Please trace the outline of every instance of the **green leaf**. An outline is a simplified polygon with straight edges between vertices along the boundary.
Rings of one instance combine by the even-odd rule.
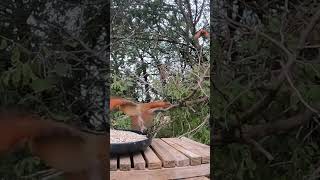
[[[66,121],[70,119],[71,117],[71,115],[66,113],[60,112],[56,113],[50,113],[50,116],[54,119],[60,121]]]
[[[3,83],[4,83],[5,86],[8,86],[10,79],[10,75],[9,71],[7,71],[3,73],[1,78]]]
[[[45,79],[37,79],[33,81],[32,81],[31,85],[32,89],[36,92],[41,92],[49,89],[53,87],[54,86],[50,83],[51,82]]]
[[[251,158],[247,158],[246,160],[246,164],[249,169],[251,170],[255,170],[256,168],[256,164]]]
[[[320,90],[320,85],[314,85],[310,87],[310,88],[306,93],[306,94],[309,100],[310,99],[311,101],[315,101],[316,102],[320,100],[320,92],[319,94]]]
[[[7,42],[4,38],[1,42],[0,46],[0,50],[2,50],[6,48],[7,46]]]
[[[64,39],[63,44],[74,48],[78,45],[78,42],[69,40],[65,40]]]
[[[17,65],[20,60],[20,52],[18,47],[15,47],[12,51],[11,61],[13,65]]]
[[[37,79],[37,78],[33,72],[30,66],[30,65],[25,63],[25,64],[22,65],[22,73],[23,77],[22,81],[23,85],[28,85],[30,82],[30,80],[34,80]]]
[[[297,110],[298,108],[298,104],[300,101],[298,97],[297,98],[296,94],[292,94],[290,97],[290,103],[292,107],[293,110]]]
[[[55,65],[55,69],[54,71],[60,76],[65,76],[67,74],[71,67],[70,64],[62,63],[58,63]]]
[[[275,33],[279,32],[279,30],[281,26],[281,21],[277,18],[271,18],[269,22],[269,27],[270,31]]]
[[[18,87],[19,84],[21,79],[22,73],[22,64],[20,63],[18,63],[16,68],[14,72],[12,73],[11,78],[13,85],[13,86]]]
[[[255,38],[253,39],[248,40],[247,45],[248,50],[251,52],[256,52],[257,50],[258,45],[256,44],[258,44],[258,40]]]

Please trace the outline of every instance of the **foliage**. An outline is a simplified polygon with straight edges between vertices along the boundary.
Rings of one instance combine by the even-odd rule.
[[[33,0],[29,1],[17,0],[2,0],[0,6],[0,102],[3,107],[20,105],[44,116],[57,120],[75,124],[82,127],[99,129],[100,125],[91,122],[100,122],[91,114],[102,111],[101,99],[105,99],[105,90],[101,90],[100,86],[108,77],[109,65],[106,63],[109,55],[106,51],[109,47],[108,38],[108,2],[95,1],[76,3],[72,1],[47,1]],[[128,97],[145,102],[158,99],[164,99],[180,106],[165,113],[172,117],[173,122],[158,135],[161,136],[178,136],[184,134],[204,143],[209,143],[209,130],[208,123],[204,122],[209,112],[207,98],[200,102],[192,103],[193,101],[209,96],[209,79],[208,40],[197,42],[191,37],[201,28],[207,28],[208,24],[209,1],[134,1],[121,1],[115,0],[112,5],[112,16],[111,71],[111,91],[113,95]],[[13,173],[10,169],[16,169],[14,174],[19,177],[32,174],[45,167],[30,155],[18,153],[21,159],[17,160],[11,157],[6,161],[1,161],[1,167],[13,167],[7,169],[1,168],[1,176],[13,178]],[[115,113],[117,127],[128,127],[128,122],[121,113]]]
[[[216,179],[275,180],[295,180],[308,179],[320,175],[315,173],[319,163],[319,112],[310,117],[304,113],[311,110],[306,104],[319,110],[319,75],[320,67],[317,61],[319,57],[319,48],[311,46],[318,44],[319,40],[317,33],[320,29],[318,22],[307,35],[305,43],[299,48],[303,32],[317,11],[314,7],[320,4],[313,1],[287,1],[287,5],[283,2],[272,2],[256,1],[256,3],[246,2],[236,2],[238,10],[232,9],[232,2],[223,1],[229,18],[222,17],[222,31],[216,31],[217,37],[214,41],[213,49],[215,53],[213,57],[214,68],[211,73],[212,81],[211,101],[214,106],[210,108],[213,119],[214,131],[213,141],[214,151],[214,175]],[[285,129],[294,123],[293,120],[287,121],[277,128],[272,125],[280,120],[289,120],[301,113],[304,120],[292,129]],[[245,133],[255,129],[262,134],[264,126],[274,128],[261,137],[250,137],[256,144],[249,141]],[[296,58],[288,73],[289,77],[281,78],[285,71],[282,67],[292,60],[291,54],[295,54]],[[261,102],[265,102],[255,111],[250,111]],[[270,97],[266,101],[262,101],[265,97]],[[214,17],[221,19],[221,14]],[[243,116],[249,112],[250,116]],[[276,88],[278,82],[280,87]],[[223,13],[221,9],[218,13]]]
[[[187,101],[193,101],[210,95],[209,90],[209,80],[208,41],[204,42],[202,50],[198,49],[192,37],[199,28],[205,28],[208,24],[208,8],[209,1],[186,1],[180,4],[182,1],[170,2],[172,1],[131,1],[127,2],[115,0],[112,5],[112,41],[111,62],[112,78],[111,91],[112,95],[125,97],[137,101],[144,102],[148,102],[152,100],[163,99],[174,104],[183,103],[185,98],[193,94]],[[209,144],[210,137],[208,123],[204,123],[209,112],[207,105],[209,101],[205,101],[198,103],[193,103],[172,109],[164,114],[171,117],[172,122],[157,134],[160,137],[171,137],[183,135],[193,138],[200,142]],[[123,128],[129,128],[130,123],[127,117],[117,111],[112,116],[114,127]],[[186,19],[185,14],[189,13],[187,6],[192,6],[191,14],[193,19]],[[193,24],[193,20],[199,17],[199,21]],[[193,130],[200,125],[199,129]],[[204,10],[201,12],[202,5]]]
[[[95,1],[91,1],[87,3],[80,3],[61,1],[19,0],[15,1],[3,0],[0,4],[0,104],[2,108],[13,106],[21,106],[31,111],[58,121],[63,121],[87,128],[101,128],[92,119],[91,112],[96,112],[102,99],[101,84],[106,81],[108,67],[106,53],[109,33],[104,30],[109,28],[106,15],[109,11],[108,2],[102,3]],[[23,176],[27,176],[47,167],[27,153],[21,154],[17,152],[18,159],[11,156],[7,160],[1,160],[0,165],[1,177],[8,177],[12,179],[19,179]]]

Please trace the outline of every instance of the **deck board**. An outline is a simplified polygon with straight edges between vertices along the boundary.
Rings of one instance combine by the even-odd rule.
[[[188,151],[189,151],[200,156],[201,158],[201,163],[209,163],[210,159],[210,151],[206,148],[199,146],[196,144],[189,141],[184,140],[186,139],[176,138],[163,138],[163,140],[172,141],[172,142],[181,146]]]
[[[205,176],[199,176],[197,177],[185,178],[179,180],[209,180],[209,178]]]
[[[180,167],[190,165],[190,159],[185,155],[179,151],[174,147],[170,145],[164,141],[160,139],[156,139],[154,140],[158,143],[164,148],[169,151],[171,155],[173,155],[175,161],[175,165],[178,167]]]
[[[161,161],[155,153],[149,146],[143,153],[144,153],[147,167],[149,169],[160,169],[162,167],[162,163]]]
[[[159,180],[178,179],[189,178],[201,176],[208,176],[210,171],[210,164],[200,164],[202,165],[194,166],[189,166],[170,168],[164,168],[152,170],[140,170],[122,171],[116,170],[118,171],[110,171],[111,179],[112,180]]]
[[[124,155],[126,156],[121,156],[119,159],[119,166],[120,170],[125,171],[129,171],[131,168],[131,162],[130,155]]]
[[[110,170],[113,171],[117,170],[117,157],[111,157],[110,160]]]
[[[152,140],[152,144],[145,151],[131,155],[123,155],[116,157],[111,157],[110,162],[110,179],[125,180],[129,179],[136,180],[154,180],[177,179],[204,180],[209,178],[204,177],[210,175],[210,146],[202,144],[187,138],[184,137],[180,138],[156,138]]]
[[[133,161],[134,169],[138,170],[142,170],[145,169],[146,163],[141,153],[139,153],[134,155],[133,156]]]
[[[168,168],[176,167],[175,166],[175,159],[174,154],[172,154],[169,150],[162,146],[161,145],[159,142],[160,139],[153,139],[152,142],[151,146],[154,151],[162,162],[163,167]]]
[[[187,156],[190,160],[190,165],[194,166],[195,165],[200,165],[201,163],[201,155],[198,154],[193,152],[189,150],[191,149],[185,147],[183,143],[182,145],[180,141],[179,143],[179,139],[175,138],[164,138],[161,140],[163,140],[179,151]]]

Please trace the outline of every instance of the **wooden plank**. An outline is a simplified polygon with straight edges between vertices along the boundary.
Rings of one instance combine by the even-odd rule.
[[[117,158],[118,160],[117,156],[113,156],[112,158],[111,156],[110,163],[110,170],[112,171],[116,171],[117,169]]]
[[[165,142],[169,144],[177,150],[186,155],[190,160],[190,164],[191,166],[200,165],[201,163],[201,155],[197,154],[194,153],[189,150],[178,144],[176,140],[178,139],[174,138],[163,138],[161,139],[165,141]]]
[[[152,150],[149,146],[143,153],[144,153],[145,158],[148,169],[158,169],[162,167],[162,163],[160,159],[157,156]]]
[[[180,180],[209,180],[209,178],[205,176],[198,176],[198,177],[184,178]]]
[[[210,149],[202,147],[197,144],[193,143],[192,141],[188,141],[186,138],[182,139],[183,138],[179,138],[175,140],[179,145],[184,147],[186,149],[196,154],[197,154],[201,155],[201,159],[202,163],[209,163],[210,161]]]
[[[175,160],[174,155],[171,154],[169,150],[164,147],[160,145],[158,140],[161,140],[159,139],[153,139],[152,142],[151,146],[154,151],[162,162],[163,167],[169,168],[171,167],[175,167]]]
[[[129,171],[131,168],[131,162],[130,155],[123,155],[125,156],[120,156],[119,159],[119,169],[122,171]]]
[[[186,156],[177,150],[173,147],[168,144],[162,140],[160,139],[156,139],[157,144],[158,143],[168,151],[169,151],[169,153],[173,155],[175,161],[175,165],[178,167],[180,167],[190,165],[190,159]]]
[[[147,169],[143,170],[119,171],[111,171],[110,174],[110,179],[113,180],[129,180],[127,179],[134,180],[151,180],[178,179],[195,177],[200,176],[209,176],[210,174],[210,164],[202,164],[198,166],[189,166],[170,168],[164,168],[151,170]]]
[[[138,170],[142,170],[145,169],[146,164],[144,159],[141,153],[136,153],[138,154],[133,155],[133,161],[134,169]]]
[[[200,143],[191,139],[185,137],[181,137],[182,140],[187,141],[196,145],[205,149],[208,149],[210,152],[210,146],[209,146],[205,144]]]

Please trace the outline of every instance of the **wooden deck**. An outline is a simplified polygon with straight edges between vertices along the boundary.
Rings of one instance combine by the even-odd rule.
[[[153,139],[151,146],[143,152],[133,155],[127,155],[119,157],[111,157],[110,164],[110,170],[111,180],[163,180],[172,179],[195,178],[195,179],[199,178],[206,179],[202,176],[209,176],[210,172],[210,148],[208,145],[202,144],[187,138],[183,137],[181,138],[169,138]]]

